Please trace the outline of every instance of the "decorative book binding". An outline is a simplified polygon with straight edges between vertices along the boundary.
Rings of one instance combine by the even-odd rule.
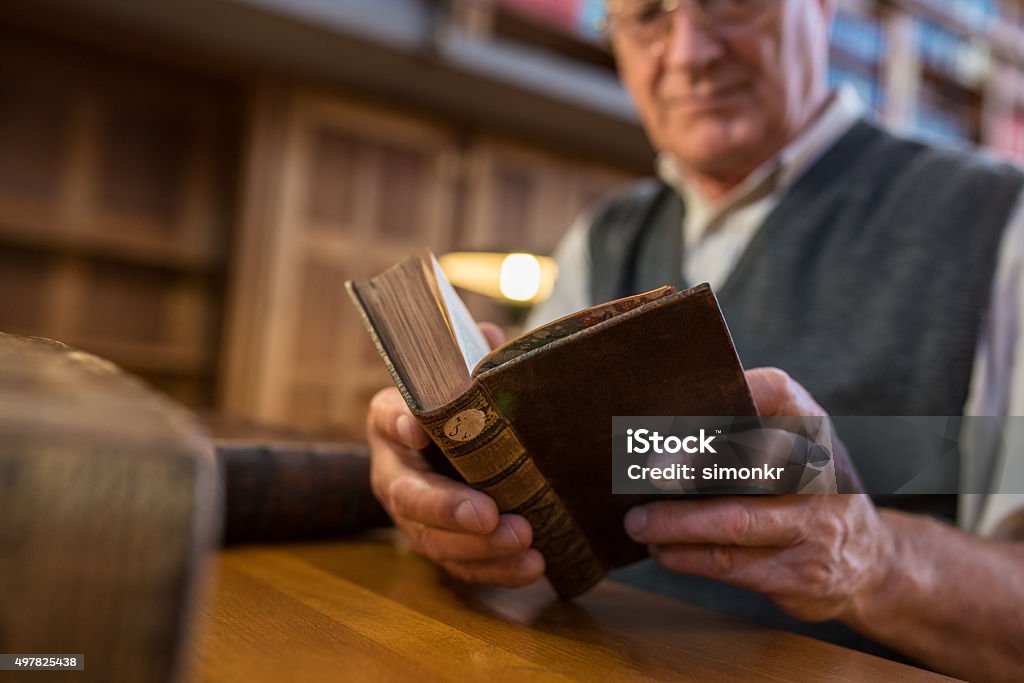
[[[523,515],[535,530],[533,546],[546,558],[546,575],[558,594],[565,599],[583,593],[599,581],[604,573],[601,563],[564,504],[537,468],[507,420],[497,411],[481,385],[476,385],[438,413],[422,416],[424,427],[462,477],[473,487],[491,496],[503,512]]]

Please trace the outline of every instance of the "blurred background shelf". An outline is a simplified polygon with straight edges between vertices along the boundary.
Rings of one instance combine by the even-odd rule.
[[[622,183],[651,172],[652,154],[599,31],[602,0],[64,0],[9,0],[0,5],[0,330],[58,338],[110,357],[191,405],[246,419],[360,436],[368,397],[390,382],[342,288],[345,280],[374,274],[416,248],[550,251],[574,218]],[[947,143],[981,145],[1006,158],[1024,163],[1024,4],[1019,0],[838,0],[829,81],[853,85],[880,120],[902,131]],[[466,295],[478,317],[510,322],[518,315],[481,296]]]

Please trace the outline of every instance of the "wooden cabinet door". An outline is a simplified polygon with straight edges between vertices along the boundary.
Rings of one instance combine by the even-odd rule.
[[[252,160],[230,318],[225,403],[230,413],[310,428],[332,427],[357,435],[362,432],[365,406],[374,391],[391,383],[344,289],[344,281],[374,275],[421,246],[443,252],[450,244],[456,148],[444,130],[427,123],[302,91],[266,93],[254,106],[268,109],[254,117],[257,124],[250,142]]]

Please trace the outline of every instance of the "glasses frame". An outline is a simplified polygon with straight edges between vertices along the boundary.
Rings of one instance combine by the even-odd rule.
[[[640,48],[646,45],[646,52],[653,56],[660,56],[664,53],[675,26],[675,12],[685,6],[690,18],[712,34],[722,37],[727,37],[752,31],[766,15],[769,8],[774,4],[776,0],[752,0],[753,7],[749,17],[732,25],[723,26],[710,17],[697,0],[658,0],[655,4],[660,5],[660,9],[666,16],[668,23],[665,35],[655,40],[646,41],[638,37],[635,30],[630,34],[630,29],[623,29],[628,40]],[[606,15],[598,23],[598,30],[608,38],[614,29],[617,18],[623,16],[625,8],[629,3],[622,0],[609,0]]]

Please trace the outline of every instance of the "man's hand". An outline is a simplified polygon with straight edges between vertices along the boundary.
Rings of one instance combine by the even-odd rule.
[[[367,431],[371,454],[371,483],[375,495],[416,550],[439,564],[456,577],[466,581],[515,587],[532,583],[544,574],[544,559],[538,551],[531,549],[532,530],[528,522],[520,515],[501,515],[494,501],[487,495],[430,470],[419,451],[428,445],[429,437],[411,413],[397,389],[392,388],[380,391],[371,402],[367,422]],[[481,329],[493,346],[499,344],[503,335],[497,326],[482,324]]]
[[[720,498],[659,502],[635,508],[625,516],[625,529],[636,541],[650,545],[653,557],[666,568],[683,573],[709,577],[766,594],[784,611],[804,620],[815,621],[856,616],[865,598],[887,580],[893,540],[867,495],[796,495],[780,497],[760,496],[733,496]],[[760,413],[766,416],[823,416],[827,414],[799,384],[779,369],[765,368],[747,371],[747,379]]]

